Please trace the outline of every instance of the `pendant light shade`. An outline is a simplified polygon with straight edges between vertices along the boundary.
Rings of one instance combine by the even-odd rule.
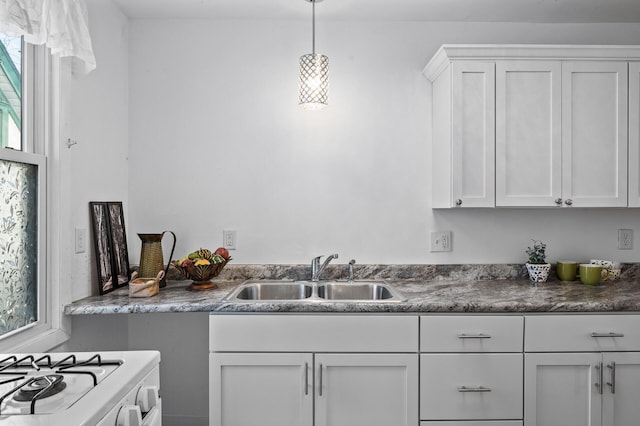
[[[324,108],[328,103],[328,82],[329,60],[327,56],[320,54],[306,54],[300,57],[300,95],[299,102],[304,108],[315,110]]]
[[[323,0],[304,0],[312,3],[312,53],[300,56],[299,69],[300,74],[299,91],[299,104],[306,109],[315,110],[324,108],[328,103],[328,86],[329,60],[326,55],[316,54],[315,49],[315,3]]]

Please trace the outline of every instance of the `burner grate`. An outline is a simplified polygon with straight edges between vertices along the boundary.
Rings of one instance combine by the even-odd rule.
[[[64,379],[65,373],[91,376],[94,388],[99,383],[95,372],[87,370],[77,370],[82,367],[117,366],[122,364],[122,360],[103,360],[100,354],[96,354],[85,360],[78,360],[74,353],[56,361],[48,354],[37,359],[33,356],[29,355],[19,358],[13,355],[0,360],[0,375],[19,376],[4,380],[0,380],[0,385],[23,380],[23,382],[0,397],[0,416],[1,414],[1,404],[8,398],[12,396],[14,400],[19,401],[30,402],[30,414],[35,414],[35,406],[37,401],[56,394],[63,390],[66,386]],[[30,373],[37,372],[44,368],[53,370],[55,374],[42,375],[26,378]]]

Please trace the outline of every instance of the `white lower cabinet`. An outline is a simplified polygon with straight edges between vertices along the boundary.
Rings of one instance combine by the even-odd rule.
[[[417,426],[419,422],[418,320],[417,316],[326,315],[212,315],[210,319],[209,389],[211,426]]]
[[[625,353],[550,353],[526,354],[525,359],[525,426],[633,426],[639,424],[640,408],[637,403],[640,390],[640,352]]]
[[[355,425],[378,426],[403,426],[416,425],[418,420],[417,394],[418,384],[418,363],[416,354],[348,354],[265,353],[210,353],[211,393],[211,424],[218,426],[351,426]]]
[[[315,354],[315,426],[352,426],[356,425],[371,426],[403,426],[416,425],[418,421],[418,360],[416,354]]]
[[[273,314],[230,315],[219,314],[210,316],[210,426],[636,426],[640,425],[640,315],[629,314],[495,315],[409,315]]]
[[[595,368],[600,366],[601,354],[589,353],[546,353],[542,354],[525,354],[525,426],[600,426],[601,410],[601,398],[597,387],[599,373]]]
[[[604,354],[603,359],[604,382],[602,415],[603,419],[603,425],[619,426],[634,425],[640,424],[640,407],[638,403],[638,397],[640,393],[640,353],[612,353]]]
[[[421,426],[522,426],[523,408],[523,336],[524,320],[522,316],[476,315],[425,315],[420,317],[421,348],[420,361],[420,410]]]
[[[640,424],[640,405],[637,400],[640,393],[640,337],[638,329],[639,315],[550,315],[546,316],[531,316],[526,319],[527,333],[525,341],[524,391],[525,397],[524,426],[635,426]]]
[[[516,420],[522,418],[522,393],[523,389],[522,370],[522,354],[422,354],[420,358],[421,362],[420,381],[421,385],[420,406],[421,418],[425,420],[484,420],[503,419]]]
[[[298,353],[290,354],[262,353],[210,353],[210,424],[220,426],[313,426],[313,391],[309,368],[313,366],[313,358],[311,354]]]
[[[501,421],[496,421],[424,421],[420,423],[420,426],[522,426],[524,422],[520,421]]]

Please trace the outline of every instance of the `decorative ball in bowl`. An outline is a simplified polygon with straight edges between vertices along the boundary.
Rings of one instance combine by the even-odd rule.
[[[191,291],[217,288],[217,284],[211,282],[211,279],[217,276],[231,259],[228,250],[222,247],[213,252],[207,249],[200,249],[191,253],[187,256],[171,263],[188,279],[192,279],[192,283],[186,288]]]

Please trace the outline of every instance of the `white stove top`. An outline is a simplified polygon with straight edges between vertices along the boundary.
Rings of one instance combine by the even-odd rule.
[[[24,354],[0,354],[0,425],[41,425],[52,426],[63,425],[95,425],[140,381],[159,364],[160,354],[156,351],[122,351],[124,352]],[[34,401],[30,398],[49,383],[61,381],[52,388],[61,388],[60,392]],[[86,365],[70,366],[73,362]],[[34,386],[33,392],[23,392]]]

